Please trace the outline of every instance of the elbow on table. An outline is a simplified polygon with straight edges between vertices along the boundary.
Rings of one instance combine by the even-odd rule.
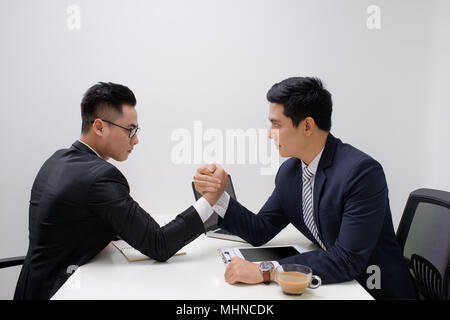
[[[258,239],[254,240],[256,239],[244,239],[253,246],[256,247],[262,246],[268,242],[268,241]]]
[[[162,251],[157,252],[152,255],[151,258],[159,262],[165,262],[175,254],[173,253],[167,252],[166,250],[162,250]]]
[[[175,252],[174,251],[169,249],[166,245],[162,245],[163,242],[164,244],[163,240],[160,245],[154,246],[152,250],[151,249],[148,256],[151,258],[159,262],[165,262],[175,254]]]
[[[340,271],[341,278],[339,282],[350,281],[358,279],[361,275],[361,274],[365,272],[365,268],[367,267],[367,261],[365,261],[364,257],[356,256],[351,257],[353,258],[347,259],[342,259],[340,262],[342,267],[341,268],[341,273]]]
[[[163,255],[159,255],[161,256],[157,256],[153,257],[153,259],[159,262],[165,262],[172,256]]]

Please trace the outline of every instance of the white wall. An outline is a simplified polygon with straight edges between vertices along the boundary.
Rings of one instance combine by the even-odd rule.
[[[425,186],[450,190],[448,112],[449,36],[448,1],[368,1],[364,0],[326,1],[273,0],[219,1],[200,0],[152,1],[32,1],[2,0],[0,4],[0,96],[2,115],[0,122],[0,179],[0,257],[23,255],[27,249],[28,203],[31,186],[39,167],[56,149],[67,147],[79,137],[80,124],[79,103],[86,89],[98,81],[110,81],[126,84],[136,93],[139,122],[143,129],[139,143],[128,162],[117,164],[129,181],[133,196],[149,213],[176,213],[191,205],[193,198],[189,183],[198,165],[176,165],[171,162],[172,134],[178,127],[193,130],[193,121],[202,120],[204,129],[268,129],[266,93],[272,84],[290,76],[303,75],[321,77],[333,95],[334,105],[332,133],[381,161],[387,175],[394,225],[398,225],[408,194],[414,189]],[[272,190],[274,176],[261,176],[259,165],[236,165],[224,165],[233,176],[239,200],[255,212],[260,208]],[[368,5],[377,4],[381,10],[381,30],[369,30],[366,25]],[[81,29],[67,29],[67,7],[74,4],[81,9]],[[0,273],[0,298],[9,298],[16,277]]]
[[[430,63],[427,80],[428,86],[427,103],[425,104],[426,116],[423,127],[421,126],[420,132],[426,136],[426,142],[424,145],[424,159],[421,165],[424,185],[425,187],[445,190],[450,191],[450,98],[449,94],[450,86],[450,1],[434,1],[433,6],[432,15],[430,21],[432,28],[430,35],[431,42],[429,59]]]

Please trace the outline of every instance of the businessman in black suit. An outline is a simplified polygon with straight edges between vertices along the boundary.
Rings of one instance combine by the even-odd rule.
[[[86,92],[81,103],[82,127],[82,136],[70,148],[57,151],[45,162],[36,177],[32,187],[29,211],[29,248],[17,284],[14,299],[49,299],[64,284],[75,268],[86,263],[96,255],[117,235],[144,254],[158,261],[166,261],[181,248],[205,231],[203,223],[210,215],[202,216],[198,213],[208,200],[208,196],[201,199],[176,217],[173,221],[162,227],[131,198],[127,180],[115,166],[107,162],[110,158],[120,161],[126,160],[138,142],[138,127],[135,96],[131,90],[124,86],[112,83],[97,83]],[[221,181],[211,177],[210,181]]]
[[[272,124],[270,136],[282,157],[291,157],[281,165],[275,179],[275,190],[256,216],[224,192],[212,208],[223,218],[221,226],[256,246],[262,245],[271,239],[290,223],[317,245],[319,249],[273,262],[257,265],[239,258],[233,258],[226,270],[224,279],[231,284],[241,282],[253,284],[273,280],[275,266],[279,264],[295,263],[310,266],[316,275],[320,276],[324,284],[342,282],[355,279],[376,299],[407,299],[416,297],[415,290],[400,248],[395,237],[389,205],[388,190],[383,170],[378,162],[366,154],[334,137],[330,132],[332,105],[331,95],[317,78],[294,77],[273,85],[267,95],[269,102],[269,119]],[[205,196],[213,186],[205,179],[213,173],[216,166],[206,166],[199,169],[194,179],[196,189]],[[379,270],[379,274],[372,274],[373,270]]]

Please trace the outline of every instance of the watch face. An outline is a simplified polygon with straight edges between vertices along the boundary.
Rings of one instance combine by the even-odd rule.
[[[266,261],[259,263],[259,267],[260,271],[264,272],[269,271],[273,268],[273,266],[272,262]]]

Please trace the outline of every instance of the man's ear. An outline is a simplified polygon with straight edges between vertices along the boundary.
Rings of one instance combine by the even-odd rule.
[[[306,136],[310,136],[312,133],[313,129],[315,126],[315,122],[313,118],[311,117],[306,117],[304,120],[304,131]]]
[[[99,136],[103,136],[103,121],[100,120],[102,119],[95,119],[95,120],[93,124],[92,128],[95,134]]]

